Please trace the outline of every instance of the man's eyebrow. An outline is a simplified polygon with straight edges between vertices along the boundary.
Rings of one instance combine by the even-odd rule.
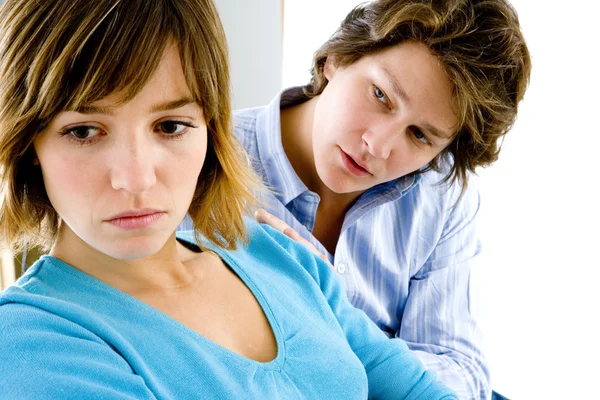
[[[442,131],[433,126],[429,124],[424,124],[423,127],[432,134],[437,137],[446,140],[451,139],[453,135]]]
[[[195,102],[192,98],[184,97],[184,98],[157,104],[152,107],[150,111],[151,113],[155,113],[165,111],[173,110],[187,105]],[[83,105],[73,110],[82,114],[99,114],[114,115],[114,108],[110,107],[99,106],[93,105]]]
[[[394,76],[389,70],[382,66],[382,70],[385,76],[388,80],[395,94],[400,98],[406,103],[410,103],[410,99],[397,80]],[[423,127],[433,135],[437,137],[442,139],[447,140],[452,138],[452,134],[447,133],[429,124],[424,124]]]
[[[393,90],[397,97],[400,97],[405,103],[409,103],[410,101],[409,97],[408,96],[392,73],[386,68],[382,66],[382,71],[392,87]]]

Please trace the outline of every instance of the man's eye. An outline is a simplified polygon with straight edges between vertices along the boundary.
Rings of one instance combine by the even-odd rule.
[[[425,144],[429,144],[430,143],[426,136],[417,128],[411,128],[412,133],[415,138],[421,142]]]
[[[382,90],[376,86],[374,86],[373,91],[374,96],[379,100],[382,102],[387,104],[388,102],[388,100],[386,96]]]

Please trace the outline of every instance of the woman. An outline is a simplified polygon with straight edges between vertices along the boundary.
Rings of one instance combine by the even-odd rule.
[[[0,296],[0,398],[10,399],[283,398],[403,398],[436,399],[456,398],[445,386],[436,382],[401,341],[389,341],[366,316],[348,303],[340,284],[325,263],[283,235],[243,218],[258,184],[238,149],[230,127],[229,84],[225,38],[215,9],[209,0],[96,0],[41,1],[8,0],[0,10],[0,146],[1,186],[0,227],[4,239],[13,250],[32,245],[47,246],[50,251]],[[197,230],[175,234],[176,228],[188,211]]]
[[[481,248],[476,229],[480,195],[469,176],[479,167],[492,164],[498,157],[501,141],[516,118],[518,105],[525,93],[531,67],[528,50],[514,8],[505,0],[379,0],[362,3],[348,14],[336,32],[314,54],[311,82],[303,88],[288,88],[276,96],[268,106],[237,111],[235,115],[235,131],[252,159],[254,168],[276,195],[264,198],[270,212],[284,224],[260,214],[258,219],[309,243],[335,266],[352,304],[361,309],[391,338],[404,339],[417,356],[463,399],[488,399],[491,392],[489,373],[481,348],[482,339],[473,310],[471,268],[476,268]]]

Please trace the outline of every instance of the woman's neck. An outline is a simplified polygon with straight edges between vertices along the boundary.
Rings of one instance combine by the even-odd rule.
[[[157,253],[147,257],[131,260],[125,260],[114,258],[94,248],[85,242],[70,229],[62,225],[58,239],[49,254],[54,257],[95,278],[126,293],[133,294],[143,292],[159,292],[165,295],[171,294],[189,289],[201,277],[197,268],[190,268],[190,261],[203,253],[195,253],[179,243],[174,233]]]

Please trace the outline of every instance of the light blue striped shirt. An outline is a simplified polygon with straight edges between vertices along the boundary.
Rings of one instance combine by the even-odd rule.
[[[443,175],[432,171],[413,177],[406,177],[374,187],[362,194],[346,215],[336,249],[332,256],[312,234],[319,198],[317,194],[308,190],[293,169],[284,151],[281,140],[280,108],[301,101],[296,89],[282,92],[268,106],[237,111],[235,115],[235,131],[249,155],[255,169],[275,193],[264,199],[270,212],[282,219],[330,259],[344,283],[348,298],[354,306],[361,309],[389,336],[402,338],[428,368],[436,371],[440,380],[456,392],[461,399],[488,399],[491,395],[488,371],[481,349],[481,336],[471,312],[472,302],[470,271],[480,252],[480,244],[476,234],[475,221],[479,206],[479,192],[471,185],[459,201],[460,187],[438,184]],[[190,229],[189,221],[184,221],[181,229]]]

